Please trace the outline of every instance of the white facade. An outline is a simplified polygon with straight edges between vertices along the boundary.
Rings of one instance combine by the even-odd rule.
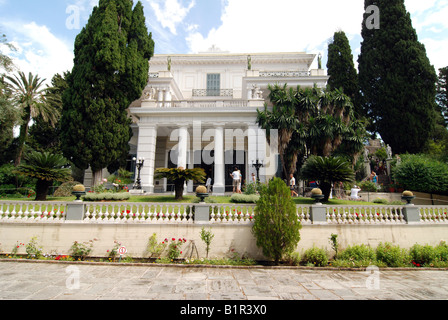
[[[145,164],[141,172],[142,188],[148,192],[165,192],[171,190],[167,180],[154,181],[154,169],[165,167],[182,167],[186,168],[203,167],[213,180],[213,194],[220,195],[232,190],[230,174],[235,166],[243,173],[243,180],[248,181],[255,169],[251,164],[257,160],[262,161],[264,165],[259,172],[261,182],[277,174],[277,159],[274,147],[267,145],[263,131],[256,125],[257,109],[262,109],[268,101],[268,84],[275,84],[308,87],[314,86],[325,87],[328,79],[323,70],[309,70],[317,55],[302,53],[233,54],[218,52],[210,53],[183,55],[155,55],[150,62],[149,80],[141,99],[133,103],[129,110],[134,120],[134,136],[131,141],[132,151],[139,157],[145,158]],[[189,181],[187,191],[193,192],[193,183]]]

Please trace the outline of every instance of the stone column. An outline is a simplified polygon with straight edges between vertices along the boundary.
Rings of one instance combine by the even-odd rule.
[[[154,181],[155,159],[156,150],[157,132],[157,127],[154,125],[150,125],[148,126],[140,124],[139,127],[138,148],[137,146],[138,153],[137,158],[141,157],[145,159],[144,165],[141,171],[141,181],[142,189],[147,192],[154,193]]]
[[[224,152],[224,130],[223,126],[216,126],[215,131],[214,143],[215,141],[214,150],[214,162],[215,160],[214,169],[214,176],[213,195],[217,196],[225,194],[225,175]]]
[[[258,126],[249,126],[248,129],[248,154],[247,158],[248,162],[247,165],[248,167],[246,180],[247,178],[249,182],[250,181],[252,180],[249,180],[253,172],[256,176],[256,171],[252,164],[256,162],[257,158],[257,134]]]
[[[258,160],[263,163],[263,167],[260,168],[259,171],[260,182],[266,182],[266,169],[265,167],[267,163],[266,144],[266,138],[264,130],[263,130],[256,126],[249,126],[248,129],[248,170],[248,177],[251,177],[252,172],[256,174],[256,169],[251,165]]]
[[[157,103],[157,107],[160,108],[163,106],[163,102],[165,94],[165,90],[160,88],[158,91]]]
[[[183,126],[179,128],[179,135],[178,152],[178,156],[177,167],[180,167],[187,168],[187,164],[188,146],[188,142],[189,138],[188,129],[186,126]]]
[[[172,104],[172,97],[171,92],[169,88],[167,88],[165,92],[164,107],[167,108],[172,107],[171,102]]]

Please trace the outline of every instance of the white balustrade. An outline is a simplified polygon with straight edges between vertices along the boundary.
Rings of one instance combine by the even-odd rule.
[[[102,202],[84,202],[85,208],[84,223],[135,223],[158,224],[164,223],[175,224],[194,224],[194,204],[188,203],[124,203]],[[406,224],[403,212],[404,205],[381,205],[367,206],[331,205],[326,207],[327,224],[369,225],[376,224]],[[48,201],[44,202],[30,201],[1,201],[0,206],[0,222],[4,223],[25,222],[60,223],[65,221],[66,213],[69,202],[56,202]],[[249,224],[253,222],[255,217],[255,204],[235,204],[210,204],[210,224]],[[441,224],[448,223],[448,206],[418,206],[421,218],[420,223],[427,224]],[[299,220],[304,226],[312,224],[309,205],[296,205],[296,213]]]

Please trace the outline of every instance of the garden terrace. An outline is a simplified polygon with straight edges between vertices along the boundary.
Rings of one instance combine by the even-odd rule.
[[[202,227],[211,228],[216,237],[211,247],[210,257],[226,257],[231,250],[255,259],[262,259],[261,250],[256,246],[256,242],[251,230],[256,214],[254,204],[213,203],[209,204],[180,203],[108,202],[75,202],[49,201],[45,202],[25,201],[1,201],[0,206],[0,252],[6,253],[18,243],[24,243],[37,236],[43,247],[66,255],[73,241],[84,242],[97,238],[92,252],[96,256],[105,256],[107,251],[115,241],[119,241],[128,248],[128,253],[136,258],[145,256],[149,237],[155,233],[159,239],[170,238],[187,238],[190,244],[193,240],[201,252],[201,240],[199,235]],[[297,250],[302,251],[312,247],[330,248],[329,240],[330,234],[338,234],[342,246],[362,244],[374,246],[387,241],[409,249],[414,243],[436,245],[448,235],[448,206],[364,205],[325,205],[301,204],[296,206],[297,217],[302,223],[301,238]],[[208,207],[209,215],[208,219],[199,221],[195,218],[195,212],[201,206]],[[81,208],[81,217],[74,220],[70,213],[74,206]],[[409,218],[409,207],[419,216],[417,220]],[[322,211],[324,218],[317,221],[315,213],[317,209]]]

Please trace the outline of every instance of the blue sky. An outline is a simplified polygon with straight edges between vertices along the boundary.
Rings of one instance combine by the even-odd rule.
[[[363,0],[316,0],[310,1],[290,0],[143,0],[148,29],[154,36],[156,53],[194,53],[205,51],[213,45],[223,50],[236,53],[265,52],[295,52],[322,53],[326,63],[327,45],[328,41],[337,30],[342,30],[349,36],[355,62],[360,52]],[[73,46],[75,38],[87,21],[94,6],[98,4],[98,0],[0,0],[0,33],[6,34],[7,39],[17,47],[17,52],[9,52],[4,46],[0,49],[14,57],[17,67],[24,72],[32,72],[49,79],[56,73],[61,73],[72,68],[73,58]],[[436,69],[447,66],[448,36],[448,0],[405,0],[406,6],[411,15],[420,40],[425,44],[428,56]]]

